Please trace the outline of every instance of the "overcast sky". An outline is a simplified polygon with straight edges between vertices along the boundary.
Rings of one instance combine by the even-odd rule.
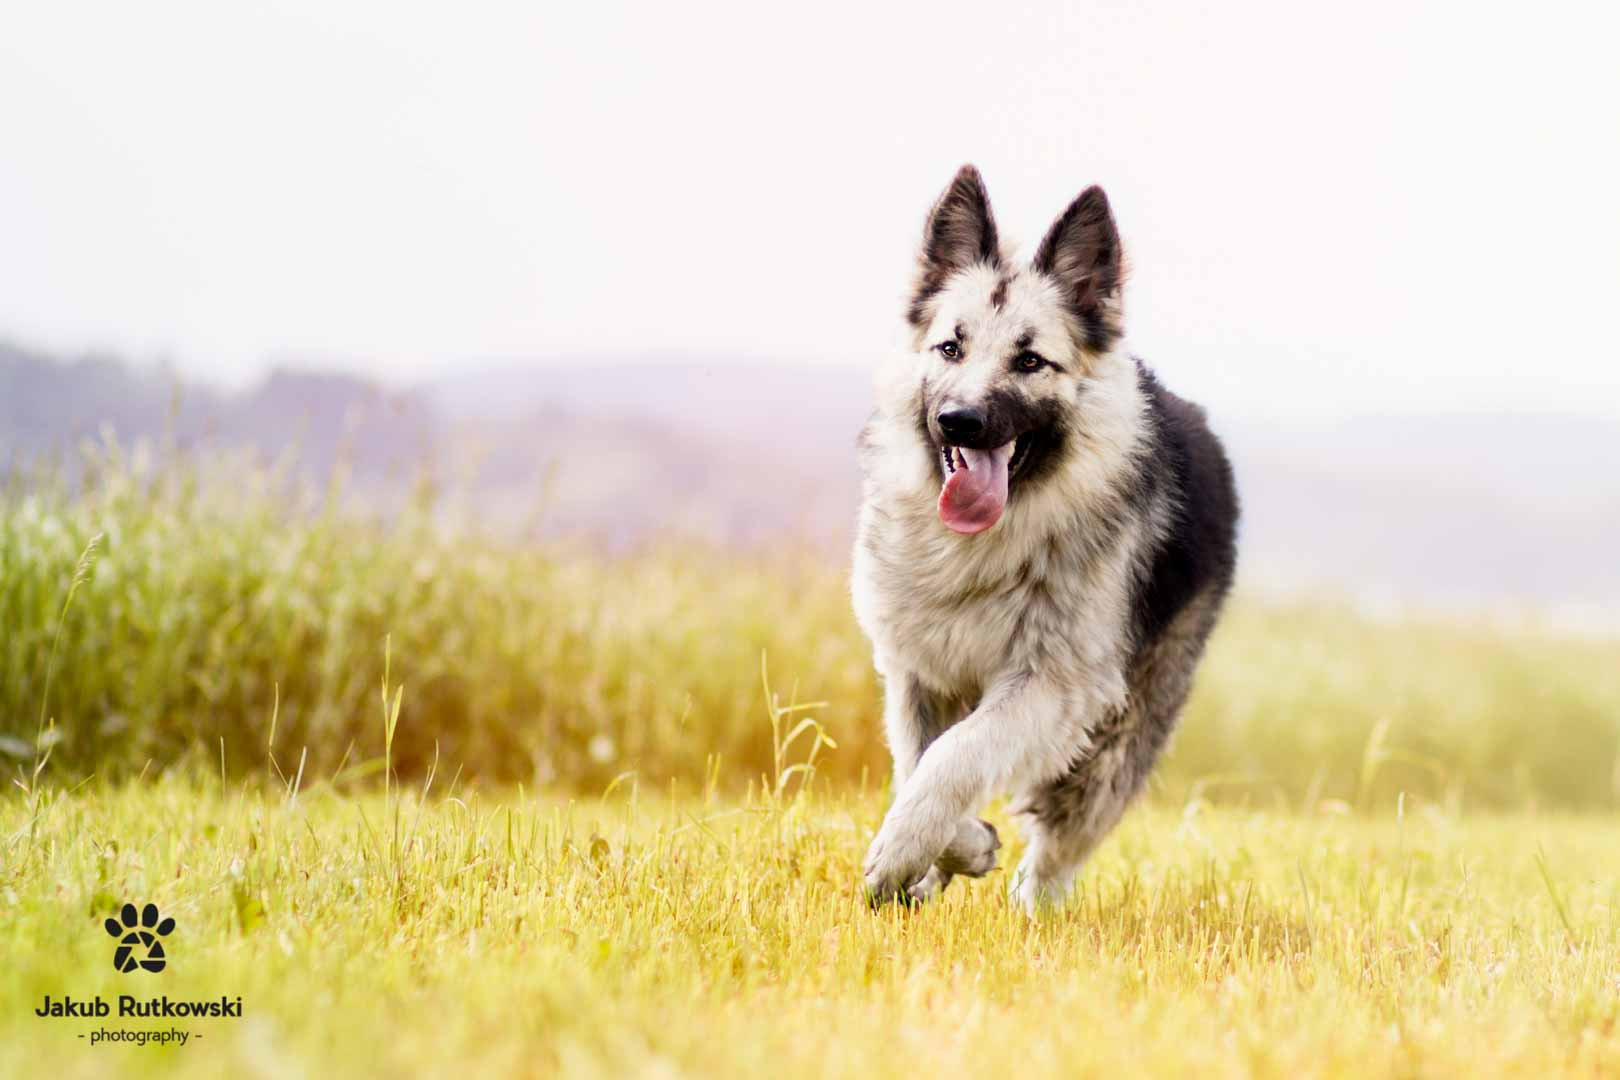
[[[1004,231],[1030,248],[1068,199],[1093,181],[1109,189],[1135,269],[1128,298],[1131,342],[1175,384],[1221,408],[1260,413],[1380,408],[1620,410],[1620,73],[1617,5],[1233,4],[1058,4],[1020,14],[990,3],[764,5],[274,3],[58,1],[10,6],[0,25],[0,337],[58,349],[113,348],[237,384],[286,357],[351,366],[404,384],[471,364],[671,352],[855,365],[892,343],[923,213],[959,163],[981,166]]]

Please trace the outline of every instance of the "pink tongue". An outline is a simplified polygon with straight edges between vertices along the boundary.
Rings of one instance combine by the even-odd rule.
[[[938,504],[939,517],[952,530],[962,534],[975,534],[990,528],[998,521],[1004,509],[1008,492],[1008,465],[1015,444],[1011,441],[990,451],[963,449],[956,451],[962,460],[948,477],[942,489]]]

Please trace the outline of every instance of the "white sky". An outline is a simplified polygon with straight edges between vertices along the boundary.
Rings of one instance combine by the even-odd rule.
[[[1620,66],[1614,3],[1518,5],[1316,4],[1062,4],[1022,14],[987,3],[764,5],[272,3],[53,3],[11,4],[0,22],[0,336],[59,349],[111,347],[235,383],[279,357],[320,358],[406,383],[473,362],[673,351],[857,364],[892,341],[923,213],[959,163],[983,169],[1004,231],[1031,246],[1068,199],[1092,181],[1109,189],[1132,256],[1131,342],[1176,385],[1223,408],[1262,413],[1379,408],[1620,410]]]

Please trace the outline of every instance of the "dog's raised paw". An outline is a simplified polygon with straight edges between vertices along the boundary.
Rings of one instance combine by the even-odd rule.
[[[938,859],[937,866],[948,877],[957,874],[973,877],[983,877],[997,866],[997,853],[1001,846],[998,833],[994,826],[982,820],[969,818],[960,822],[950,844]]]

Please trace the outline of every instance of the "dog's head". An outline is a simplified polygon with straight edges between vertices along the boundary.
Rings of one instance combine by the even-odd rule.
[[[918,274],[907,313],[913,332],[911,369],[917,385],[918,426],[938,465],[942,486],[937,510],[946,525],[960,534],[978,533],[996,524],[1010,500],[1037,488],[1059,465],[1071,435],[1084,385],[1109,361],[1122,333],[1120,289],[1123,270],[1120,241],[1107,199],[1099,187],[1088,188],[1057,218],[1028,264],[1015,265],[1003,254],[983,182],[975,167],[963,166],[931,211],[925,227]]]

